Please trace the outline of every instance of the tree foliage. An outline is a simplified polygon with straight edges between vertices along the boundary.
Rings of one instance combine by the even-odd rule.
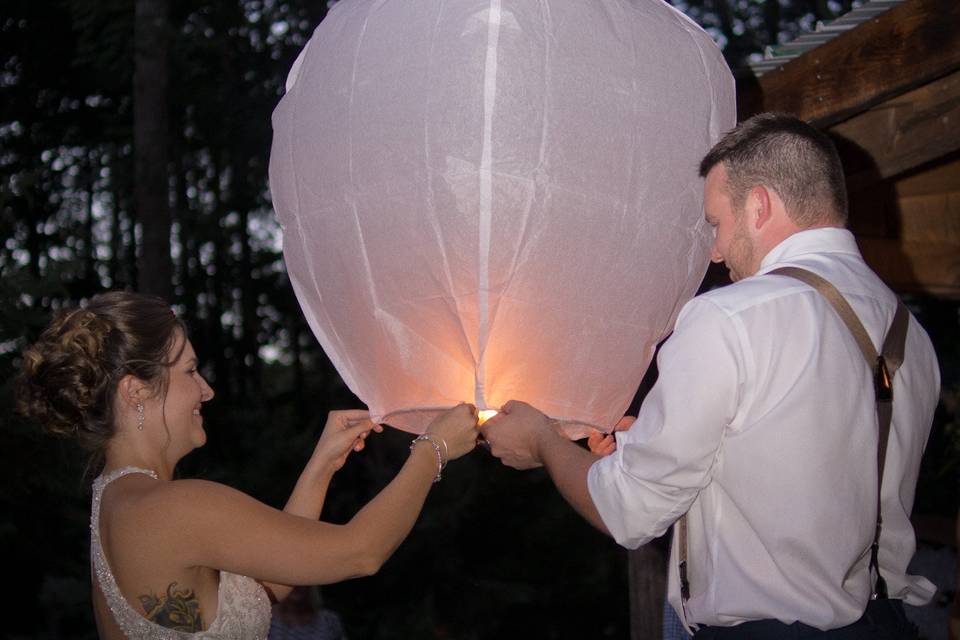
[[[828,22],[862,4],[862,0],[670,0],[672,4],[692,18],[713,36],[716,42],[722,47],[725,58],[732,69],[741,71],[749,61],[760,56],[767,47],[783,44],[802,33],[814,30],[817,22]]]

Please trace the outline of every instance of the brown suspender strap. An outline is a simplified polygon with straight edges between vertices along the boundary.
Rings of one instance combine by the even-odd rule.
[[[815,273],[796,267],[784,267],[770,272],[771,275],[785,275],[801,281],[815,289],[830,303],[852,334],[864,358],[871,370],[876,363],[878,354],[867,332],[853,310],[837,289],[829,282]]]
[[[881,490],[892,412],[892,379],[904,359],[905,343],[909,319],[909,314],[902,302],[898,301],[894,319],[888,331],[879,355],[858,317],[839,291],[829,282],[815,273],[796,267],[784,267],[768,272],[772,275],[783,275],[802,281],[816,290],[829,302],[851,333],[874,377],[874,385],[879,432],[877,458],[878,480],[877,507],[877,520],[874,539],[871,548],[870,567],[877,577],[872,598],[887,598],[886,584],[879,571],[879,540],[882,527]],[[678,522],[679,567],[682,602],[686,602],[689,597],[687,550],[687,518],[685,514]]]
[[[685,512],[679,520],[677,532],[678,538],[679,561],[678,565],[682,603],[686,603],[690,596],[689,582],[687,570],[687,553],[688,549],[687,534],[687,516]]]

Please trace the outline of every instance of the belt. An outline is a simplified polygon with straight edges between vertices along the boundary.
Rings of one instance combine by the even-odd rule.
[[[788,624],[775,620],[760,620],[746,622],[732,627],[702,626],[694,636],[694,640],[855,640],[863,639],[880,640],[913,640],[919,638],[918,629],[906,618],[901,600],[885,599],[878,599],[869,601],[864,615],[855,622],[844,627],[828,630],[820,630],[799,622]]]

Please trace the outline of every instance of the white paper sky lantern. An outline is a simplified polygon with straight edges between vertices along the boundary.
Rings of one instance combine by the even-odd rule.
[[[270,177],[275,209],[282,225],[286,266],[307,320],[347,385],[369,407],[374,418],[410,431],[420,431],[437,411],[465,400],[493,410],[512,398],[525,400],[568,424],[570,436],[613,426],[628,407],[659,340],[669,332],[681,305],[694,293],[705,271],[712,234],[703,220],[698,162],[714,141],[735,124],[734,81],[717,47],[695,23],[660,0],[432,0],[400,1],[344,0],[333,7],[291,69],[285,96],[275,111]]]

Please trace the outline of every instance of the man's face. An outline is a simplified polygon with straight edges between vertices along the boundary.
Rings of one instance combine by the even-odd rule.
[[[715,237],[711,260],[716,263],[725,263],[732,281],[736,281],[754,274],[759,267],[756,260],[756,247],[747,225],[747,217],[744,210],[734,211],[727,187],[727,177],[725,167],[721,163],[714,166],[707,175],[704,187],[704,201],[705,219],[714,229]]]

